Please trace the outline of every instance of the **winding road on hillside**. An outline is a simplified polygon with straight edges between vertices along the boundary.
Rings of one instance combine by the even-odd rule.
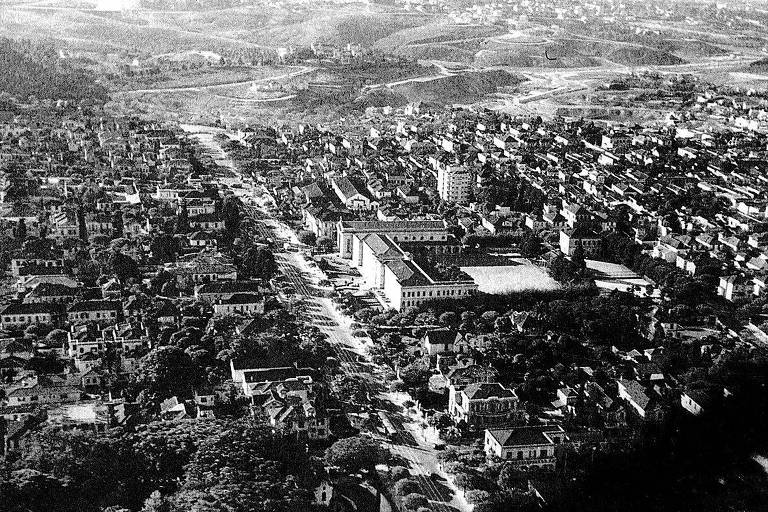
[[[183,92],[197,92],[205,90],[213,90],[219,88],[266,83],[295,77],[310,73],[316,70],[316,67],[306,66],[301,66],[300,69],[279,75],[255,79],[243,80],[208,85],[192,86],[187,86],[160,88],[140,89],[117,91],[120,94],[141,94]],[[249,98],[239,98],[222,95],[224,97],[235,99],[251,99]],[[262,101],[276,101],[273,99],[262,99]],[[255,98],[251,100],[259,100]]]

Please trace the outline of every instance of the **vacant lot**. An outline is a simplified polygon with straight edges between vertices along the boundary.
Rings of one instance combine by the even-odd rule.
[[[524,259],[514,259],[514,264],[501,266],[483,266],[461,267],[461,269],[472,277],[479,286],[480,291],[487,293],[493,293],[497,294],[527,290],[550,290],[559,288],[559,284],[548,275],[545,271]]]

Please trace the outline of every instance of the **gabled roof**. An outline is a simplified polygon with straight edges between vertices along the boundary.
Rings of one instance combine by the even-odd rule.
[[[67,310],[70,312],[80,312],[103,311],[107,311],[120,310],[122,307],[122,303],[118,301],[96,300],[90,300],[88,301],[82,301],[74,304]]]
[[[388,237],[373,233],[365,235],[359,238],[371,249],[375,257],[381,261],[384,258],[399,258],[403,257],[403,253],[398,248],[396,244]]]
[[[13,303],[8,305],[0,311],[0,315],[12,315],[25,314],[29,315],[40,314],[53,314],[60,309],[51,304],[39,303]]]
[[[368,198],[362,187],[357,186],[349,177],[341,177],[339,178],[334,178],[334,183],[343,200],[347,200],[357,195]]]
[[[406,260],[395,260],[385,262],[385,266],[390,269],[401,286],[422,286],[429,285],[430,282],[426,275],[410,261]]]
[[[507,388],[498,383],[477,382],[477,383],[470,384],[463,389],[462,393],[472,400],[482,400],[492,398],[516,398],[514,391]]]
[[[650,398],[646,395],[645,390],[639,382],[632,380],[619,379],[618,382],[619,386],[623,388],[632,401],[640,408],[645,409],[650,402]]]
[[[487,430],[488,434],[494,438],[503,447],[525,446],[538,445],[548,445],[555,444],[547,434],[554,433],[564,433],[563,429],[558,425],[543,425],[541,426],[531,426],[517,427],[505,429],[491,429]]]

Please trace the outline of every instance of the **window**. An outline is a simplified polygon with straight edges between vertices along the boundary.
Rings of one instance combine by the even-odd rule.
[[[544,449],[540,450],[540,457],[542,458],[546,458],[548,455],[548,451],[547,449]]]
[[[522,460],[524,458],[523,451],[518,451],[517,454],[517,458],[518,460]]]

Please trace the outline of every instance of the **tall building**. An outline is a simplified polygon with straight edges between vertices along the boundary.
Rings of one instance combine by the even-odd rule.
[[[442,201],[458,203],[465,203],[469,201],[471,186],[471,172],[466,167],[457,165],[442,166],[438,169],[437,184],[438,193]]]

